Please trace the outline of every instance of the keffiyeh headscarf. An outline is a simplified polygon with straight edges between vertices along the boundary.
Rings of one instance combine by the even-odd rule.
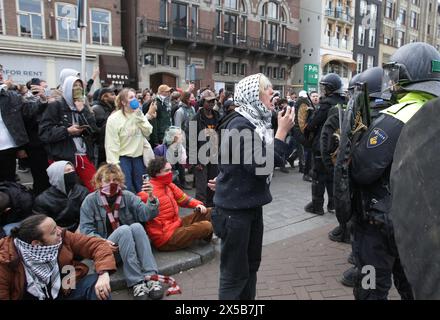
[[[61,278],[58,263],[58,252],[62,242],[58,244],[50,246],[34,246],[15,238],[14,243],[22,259],[26,275],[27,285],[27,291],[32,295],[40,300],[45,300],[50,298],[55,299],[57,298],[61,287]],[[50,283],[51,285],[51,295],[49,295],[47,288]]]
[[[234,99],[234,103],[237,107],[234,111],[240,114],[253,124],[256,128],[256,131],[260,138],[267,144],[272,144],[274,140],[273,131],[271,127],[271,111],[266,108],[260,100],[260,79],[263,74],[256,74],[247,77],[240,81],[235,88]]]

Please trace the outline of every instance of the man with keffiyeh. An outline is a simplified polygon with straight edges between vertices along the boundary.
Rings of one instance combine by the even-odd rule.
[[[63,299],[76,300],[106,300],[111,298],[110,278],[108,274],[116,271],[116,265],[112,251],[104,239],[93,238],[61,229],[52,218],[42,215],[33,215],[22,221],[20,227],[13,229],[10,236],[0,240],[0,300],[59,300]],[[96,273],[87,276],[89,267],[73,259],[77,256],[94,260]]]

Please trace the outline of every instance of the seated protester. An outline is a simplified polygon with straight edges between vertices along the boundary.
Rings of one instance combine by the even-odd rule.
[[[35,200],[33,211],[37,213],[44,214],[54,219],[58,225],[74,233],[79,226],[80,218],[80,209],[83,202],[89,193],[88,189],[81,185],[73,165],[67,161],[58,161],[51,164],[47,170],[51,187],[38,196]]]
[[[106,300],[111,298],[110,278],[109,274],[117,270],[111,247],[102,239],[92,238],[76,233],[69,232],[58,227],[54,220],[44,215],[34,215],[23,220],[20,226],[12,230],[11,236],[0,240],[0,300]],[[88,267],[73,258],[77,256],[94,260],[96,270],[95,274],[87,275]],[[71,282],[73,276],[76,281]]]
[[[180,127],[172,126],[166,130],[164,137],[163,144],[159,145],[154,148],[154,153],[156,157],[161,157],[166,158],[169,162],[173,164],[173,169],[179,171],[179,178],[178,187],[185,189],[191,189],[191,188],[186,181],[185,176],[185,169],[183,164],[186,164],[187,156],[185,146],[183,133]]]
[[[146,224],[146,230],[154,245],[158,250],[165,251],[173,251],[188,247],[197,239],[211,240],[213,233],[210,210],[204,207],[203,203],[186,195],[182,190],[172,183],[172,171],[171,164],[166,161],[166,159],[160,157],[150,161],[148,168],[148,172],[151,177],[151,183],[154,187],[153,194],[159,198],[159,212],[158,216]],[[178,207],[193,208],[197,208],[194,213],[183,218],[179,218]],[[145,203],[148,196],[144,191],[138,194]]]
[[[158,274],[158,269],[151,249],[150,242],[143,227],[144,223],[158,215],[158,201],[152,194],[152,187],[148,182],[147,189],[149,193],[148,201],[146,205],[134,194],[127,190],[122,190],[125,180],[119,165],[105,164],[98,169],[93,182],[97,190],[88,196],[81,207],[80,232],[87,235],[105,238],[113,247],[115,252],[119,251],[123,264],[123,270],[128,287],[133,287],[133,294],[135,299],[144,299],[148,296],[155,300],[163,298],[163,289],[160,282],[151,280],[145,281],[147,276]]]
[[[0,183],[0,238],[10,235],[10,231],[15,227],[18,226],[21,221],[31,215],[34,202],[34,200],[31,192],[22,185],[14,182],[5,181]]]

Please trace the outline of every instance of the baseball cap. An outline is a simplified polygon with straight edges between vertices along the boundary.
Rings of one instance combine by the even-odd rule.
[[[161,85],[160,85],[158,89],[158,93],[167,92],[171,91],[172,88],[165,84]]]
[[[201,98],[207,101],[215,100],[216,99],[216,95],[210,90],[206,90],[202,92]]]

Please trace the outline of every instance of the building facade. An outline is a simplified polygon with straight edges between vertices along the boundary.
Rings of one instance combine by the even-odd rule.
[[[430,44],[440,50],[440,12],[439,5],[437,0],[382,0],[382,18],[383,24],[380,37],[379,66],[389,61],[391,56],[397,49],[405,44],[412,42],[425,42]]]
[[[267,75],[277,90],[285,91],[287,83],[291,83],[293,78],[293,67],[301,57],[299,41],[299,0],[284,0],[280,1],[264,0],[148,0],[123,0],[123,10],[127,16],[122,18],[123,24],[123,39],[135,33],[137,41],[123,40],[131,72],[138,75],[134,85],[140,88],[150,88],[154,91],[163,83],[176,87],[185,87],[188,81],[194,81],[196,87],[210,86],[218,91],[221,87],[232,92],[236,83],[246,76],[255,73],[261,72]]]
[[[70,68],[81,70],[81,51],[80,32],[77,27],[78,11],[76,0],[49,1],[37,0],[0,0],[0,62],[3,66],[4,79],[12,78],[16,83],[25,83],[32,78],[40,78],[46,80],[51,88],[57,87],[60,70],[64,68]],[[111,1],[89,0],[87,12],[87,68],[86,77],[91,77],[95,67],[101,66],[101,81],[118,83],[123,84],[128,75],[128,67],[124,57],[124,51],[121,45],[121,22],[120,1]],[[107,63],[108,57],[118,62],[119,67],[116,71]]]
[[[380,19],[382,16],[382,0],[361,0],[355,2],[355,20],[354,35],[353,58],[357,62],[357,67],[354,74],[360,73],[368,69],[379,65],[379,44],[381,28],[382,23]]]

